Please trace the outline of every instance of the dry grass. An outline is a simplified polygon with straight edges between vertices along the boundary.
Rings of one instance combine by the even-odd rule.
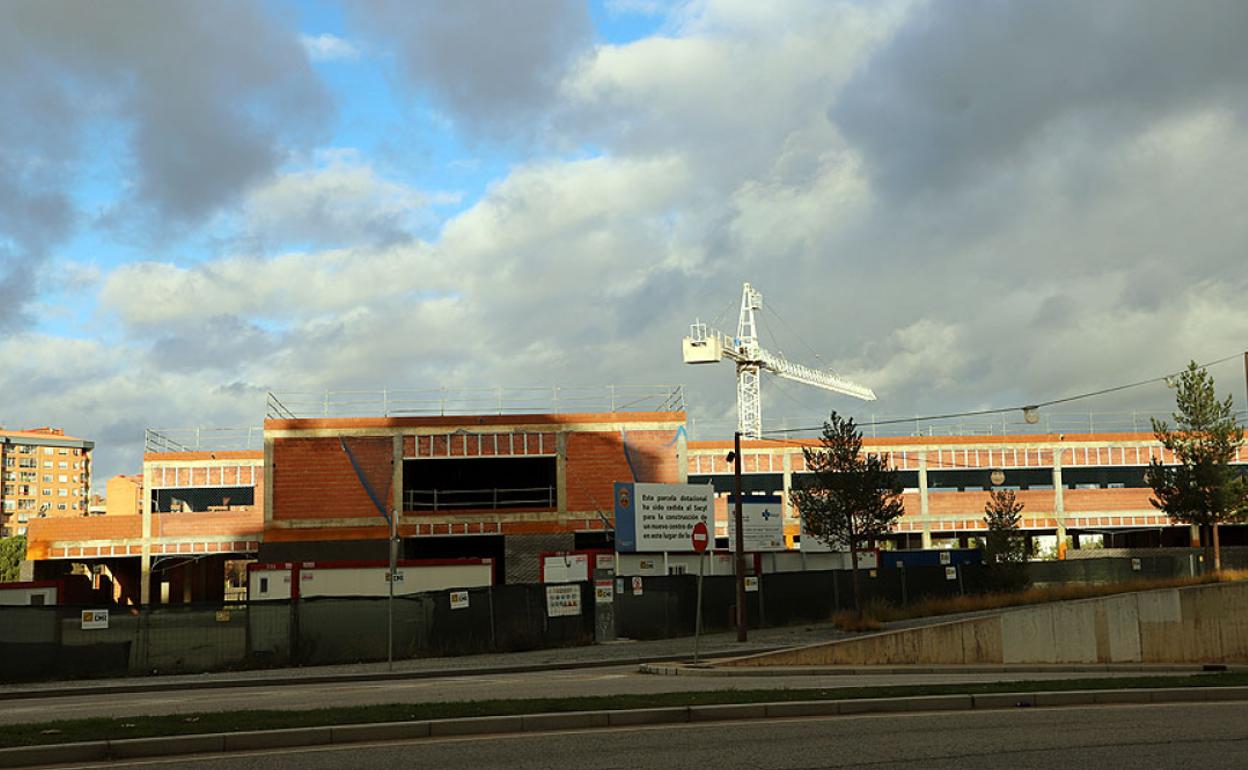
[[[977,594],[924,599],[904,606],[897,606],[879,599],[866,603],[863,618],[858,618],[853,611],[838,611],[831,619],[838,629],[846,631],[872,631],[881,629],[883,623],[914,618],[947,615],[1104,596],[1122,593],[1235,581],[1248,579],[1248,570],[1225,570],[1220,573],[1201,576],[1196,578],[1142,579],[1110,584],[1071,584],[1030,588],[1023,591]]]

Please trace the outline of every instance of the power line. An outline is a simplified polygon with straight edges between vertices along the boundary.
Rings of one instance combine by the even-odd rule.
[[[964,417],[982,416],[1020,411],[1026,411],[1099,396],[1160,382],[1164,382],[1182,374],[1182,370],[1170,374],[1081,394],[1020,406],[996,408],[938,415],[920,416],[873,422],[875,426],[898,424],[906,424]],[[765,433],[782,434],[822,430],[823,425],[804,428],[778,429],[761,431]],[[1203,369],[1242,357],[1242,353],[1236,353],[1198,366]]]

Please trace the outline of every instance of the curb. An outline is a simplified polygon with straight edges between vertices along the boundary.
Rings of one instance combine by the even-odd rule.
[[[652,657],[632,657],[575,662],[506,665],[484,668],[455,668],[332,674],[317,674],[293,677],[277,675],[255,676],[197,681],[193,680],[173,682],[137,682],[92,686],[89,680],[82,680],[74,686],[0,690],[0,701],[39,698],[50,698],[211,689],[220,689],[344,683],[367,681],[394,681],[479,676],[639,665],[651,662],[674,662],[688,660],[690,653]],[[731,657],[763,653],[785,648],[772,646],[745,650],[724,650],[707,653],[708,657]]]
[[[300,746],[341,745],[369,742],[400,741],[444,736],[535,733],[565,730],[747,720],[940,711],[1006,710],[1015,708],[1131,704],[1248,701],[1248,686],[1183,688],[1149,688],[1048,692],[945,695],[888,698],[694,706],[586,712],[546,713],[388,723],[327,726],[277,730],[115,740],[0,749],[0,768],[19,768],[51,764],[250,751]]]
[[[1246,666],[1232,666],[1220,664],[1042,664],[942,665],[825,666],[721,667],[715,664],[692,664],[681,662],[651,661],[638,666],[639,673],[664,676],[725,677],[830,676],[923,674],[1042,673],[1138,673],[1147,674],[1236,672],[1248,670]]]

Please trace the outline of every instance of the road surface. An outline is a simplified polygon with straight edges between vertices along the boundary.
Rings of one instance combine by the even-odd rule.
[[[546,768],[655,770],[690,767],[712,767],[718,770],[764,770],[867,767],[876,770],[992,770],[1042,768],[1190,768],[1200,770],[1242,768],[1248,765],[1248,703],[1082,707],[940,714],[885,715],[723,723],[419,741],[324,748],[90,766],[160,770],[335,770],[342,767],[536,770]]]
[[[824,675],[709,677],[648,675],[639,673],[635,665],[559,671],[362,682],[291,684],[286,686],[182,690],[0,700],[0,723],[12,724],[95,717],[114,717],[260,709],[289,710],[396,703],[420,703],[496,699],[566,697],[701,691],[733,689],[805,689],[946,683],[967,683],[1122,676],[1138,677],[1138,671],[1113,675],[1105,672],[1054,672]]]

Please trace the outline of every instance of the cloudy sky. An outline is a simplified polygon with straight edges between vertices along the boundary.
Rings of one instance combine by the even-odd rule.
[[[1248,4],[1234,0],[975,1],[691,0],[551,0],[403,3],[9,0],[0,9],[0,425],[54,424],[98,442],[96,479],[139,468],[144,427],[259,425],[267,391],[498,385],[685,384],[696,438],[722,437],[734,421],[734,378],[730,366],[684,367],[678,343],[696,317],[732,326],[743,280],[764,292],[763,345],[874,387],[880,400],[870,405],[771,378],[764,382],[764,426],[817,424],[831,408],[858,415],[919,415],[1030,403],[1149,378],[1247,348],[1248,182]],[[1162,410],[1172,402],[1163,385],[1061,407],[1065,411]],[[1222,390],[1244,404],[1241,362],[1213,368]]]

